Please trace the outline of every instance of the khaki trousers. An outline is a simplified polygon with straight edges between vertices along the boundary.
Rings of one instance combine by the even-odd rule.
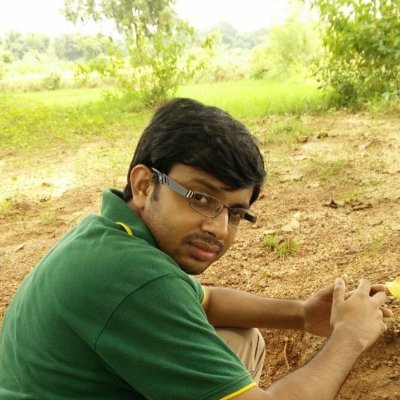
[[[254,328],[249,329],[247,328],[219,328],[215,331],[238,356],[241,360],[243,364],[250,373],[254,381],[258,384],[260,379],[264,362],[265,354],[265,342],[259,330]]]

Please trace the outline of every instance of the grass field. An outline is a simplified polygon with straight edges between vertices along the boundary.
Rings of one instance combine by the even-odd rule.
[[[310,83],[286,82],[276,82],[257,80],[246,80],[244,81],[224,82],[211,84],[191,85],[184,86],[178,90],[177,95],[185,97],[191,97],[199,100],[205,103],[215,105],[227,111],[238,118],[260,118],[270,114],[296,114],[320,111],[328,108],[326,95],[317,88],[316,84]]]
[[[111,139],[126,134],[131,135],[141,130],[150,117],[153,110],[141,108],[106,95],[103,89],[95,89],[70,89],[25,93],[12,93],[0,96],[0,148],[12,147],[45,149],[57,144],[72,145],[98,137]],[[182,86],[175,96],[195,98],[207,104],[218,106],[240,119],[254,119],[273,114],[298,114],[323,110],[327,108],[324,95],[313,84],[285,83],[260,81],[240,81]]]

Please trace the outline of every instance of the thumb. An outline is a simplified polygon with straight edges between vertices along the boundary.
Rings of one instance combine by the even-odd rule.
[[[343,274],[341,277],[343,280],[346,286],[348,283],[349,279],[347,274]]]
[[[334,286],[333,295],[333,303],[336,304],[344,301],[345,293],[345,281],[341,278],[336,278]]]

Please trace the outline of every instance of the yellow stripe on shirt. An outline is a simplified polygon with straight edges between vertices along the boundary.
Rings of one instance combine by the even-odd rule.
[[[235,392],[228,395],[220,399],[221,400],[226,400],[231,399],[243,393],[253,387],[257,385],[255,384],[257,383],[253,382],[252,383]]]
[[[201,306],[203,306],[205,304],[207,297],[205,288],[202,286],[201,286],[203,293],[203,297],[201,301]]]
[[[129,236],[133,236],[132,230],[130,229],[131,228],[122,222],[118,221],[115,223],[121,226],[122,226]]]

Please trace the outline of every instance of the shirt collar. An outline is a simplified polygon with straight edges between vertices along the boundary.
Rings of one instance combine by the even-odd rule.
[[[133,236],[141,238],[145,240],[155,247],[158,247],[145,223],[142,220],[128,205],[123,199],[123,193],[115,189],[106,189],[102,195],[102,203],[100,215],[115,222],[121,222],[129,226],[133,233]]]

